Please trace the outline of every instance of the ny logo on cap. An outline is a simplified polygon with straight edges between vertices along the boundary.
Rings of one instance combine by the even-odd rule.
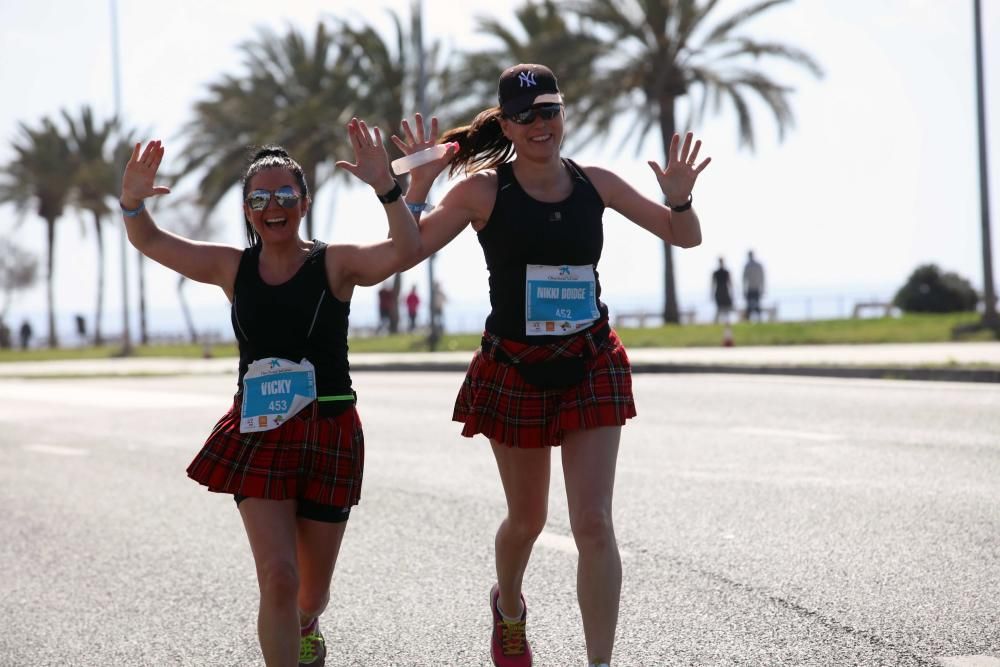
[[[532,87],[537,85],[535,79],[534,72],[529,71],[519,73],[518,77],[520,82],[520,87]]]

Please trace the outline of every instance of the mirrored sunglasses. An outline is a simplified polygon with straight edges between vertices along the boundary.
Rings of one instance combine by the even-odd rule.
[[[561,113],[563,106],[557,103],[550,103],[537,105],[518,113],[507,115],[507,118],[517,124],[527,125],[533,123],[539,115],[543,120],[551,120]]]
[[[290,186],[283,186],[273,191],[262,189],[252,190],[247,196],[245,201],[253,211],[263,211],[268,205],[273,195],[277,202],[282,208],[289,209],[294,208],[298,203],[300,199],[300,195]]]

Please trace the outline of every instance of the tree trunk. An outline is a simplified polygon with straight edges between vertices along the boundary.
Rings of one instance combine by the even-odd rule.
[[[97,347],[103,345],[103,340],[101,328],[103,309],[104,283],[105,277],[104,269],[105,265],[101,215],[96,211],[92,211],[94,222],[97,247],[98,262],[97,273],[97,292],[96,307],[94,321],[94,343]]]
[[[139,325],[140,329],[139,338],[141,344],[148,345],[149,341],[147,322],[146,293],[145,288],[145,255],[138,253],[138,286],[139,308]]]
[[[307,240],[311,240],[315,238],[314,231],[314,206],[316,191],[316,177],[317,167],[314,165],[312,166],[303,167],[303,171],[306,178],[307,185],[311,188],[311,199],[309,207],[307,211],[306,220],[306,230]]]
[[[676,288],[672,246],[664,241],[664,290],[663,319],[664,323],[680,323]],[[668,95],[661,95],[659,99],[659,116],[662,141],[665,159],[664,168],[669,161],[669,149],[672,137],[675,132],[675,97]]]
[[[187,279],[183,276],[180,276],[177,285],[177,290],[182,312],[188,331],[190,339],[192,343],[198,343],[198,337],[188,305],[184,296],[183,288]]]
[[[389,314],[390,318],[389,327],[389,333],[394,334],[399,333],[399,302],[402,289],[402,273],[396,273],[393,279],[393,299]]]
[[[53,349],[58,347],[58,340],[55,323],[54,292],[55,219],[46,219],[47,237],[47,275],[46,280],[48,328],[48,346]]]

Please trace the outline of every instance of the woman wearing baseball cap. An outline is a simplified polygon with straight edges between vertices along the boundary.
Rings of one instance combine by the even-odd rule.
[[[622,424],[635,415],[628,355],[609,323],[597,269],[603,246],[602,212],[609,207],[668,243],[689,248],[701,243],[700,224],[691,204],[694,183],[711,159],[696,162],[702,142],[673,136],[666,168],[649,162],[669,206],[650,200],[608,169],[581,165],[561,156],[565,111],[555,75],[545,65],[520,64],[503,71],[498,84],[498,106],[480,112],[469,126],[447,131],[440,142],[457,141],[457,152],[414,170],[406,199],[414,212],[427,211],[426,197],[436,176],[450,163],[450,174],[468,173],[419,224],[424,255],[438,251],[469,225],[476,231],[488,266],[491,312],[486,320],[481,349],[475,354],[456,402],[453,419],[464,424],[463,436],[485,435],[491,442],[509,509],[495,539],[497,580],[489,595],[493,626],[490,654],[497,667],[525,667],[533,663],[526,633],[526,608],[520,588],[531,551],[546,522],[552,446],[560,446],[571,526],[579,554],[577,582],[589,665],[610,665],[619,608],[621,565],[612,522],[614,476]],[[419,115],[413,129],[403,121],[405,139],[392,139],[408,155],[438,142],[436,118],[427,132]]]

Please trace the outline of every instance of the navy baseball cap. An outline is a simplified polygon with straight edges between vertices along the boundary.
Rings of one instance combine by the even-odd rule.
[[[563,98],[559,91],[556,77],[549,68],[538,64],[519,64],[505,70],[500,76],[498,88],[498,100],[502,113],[507,116],[524,111],[537,104],[556,103],[563,104]]]

